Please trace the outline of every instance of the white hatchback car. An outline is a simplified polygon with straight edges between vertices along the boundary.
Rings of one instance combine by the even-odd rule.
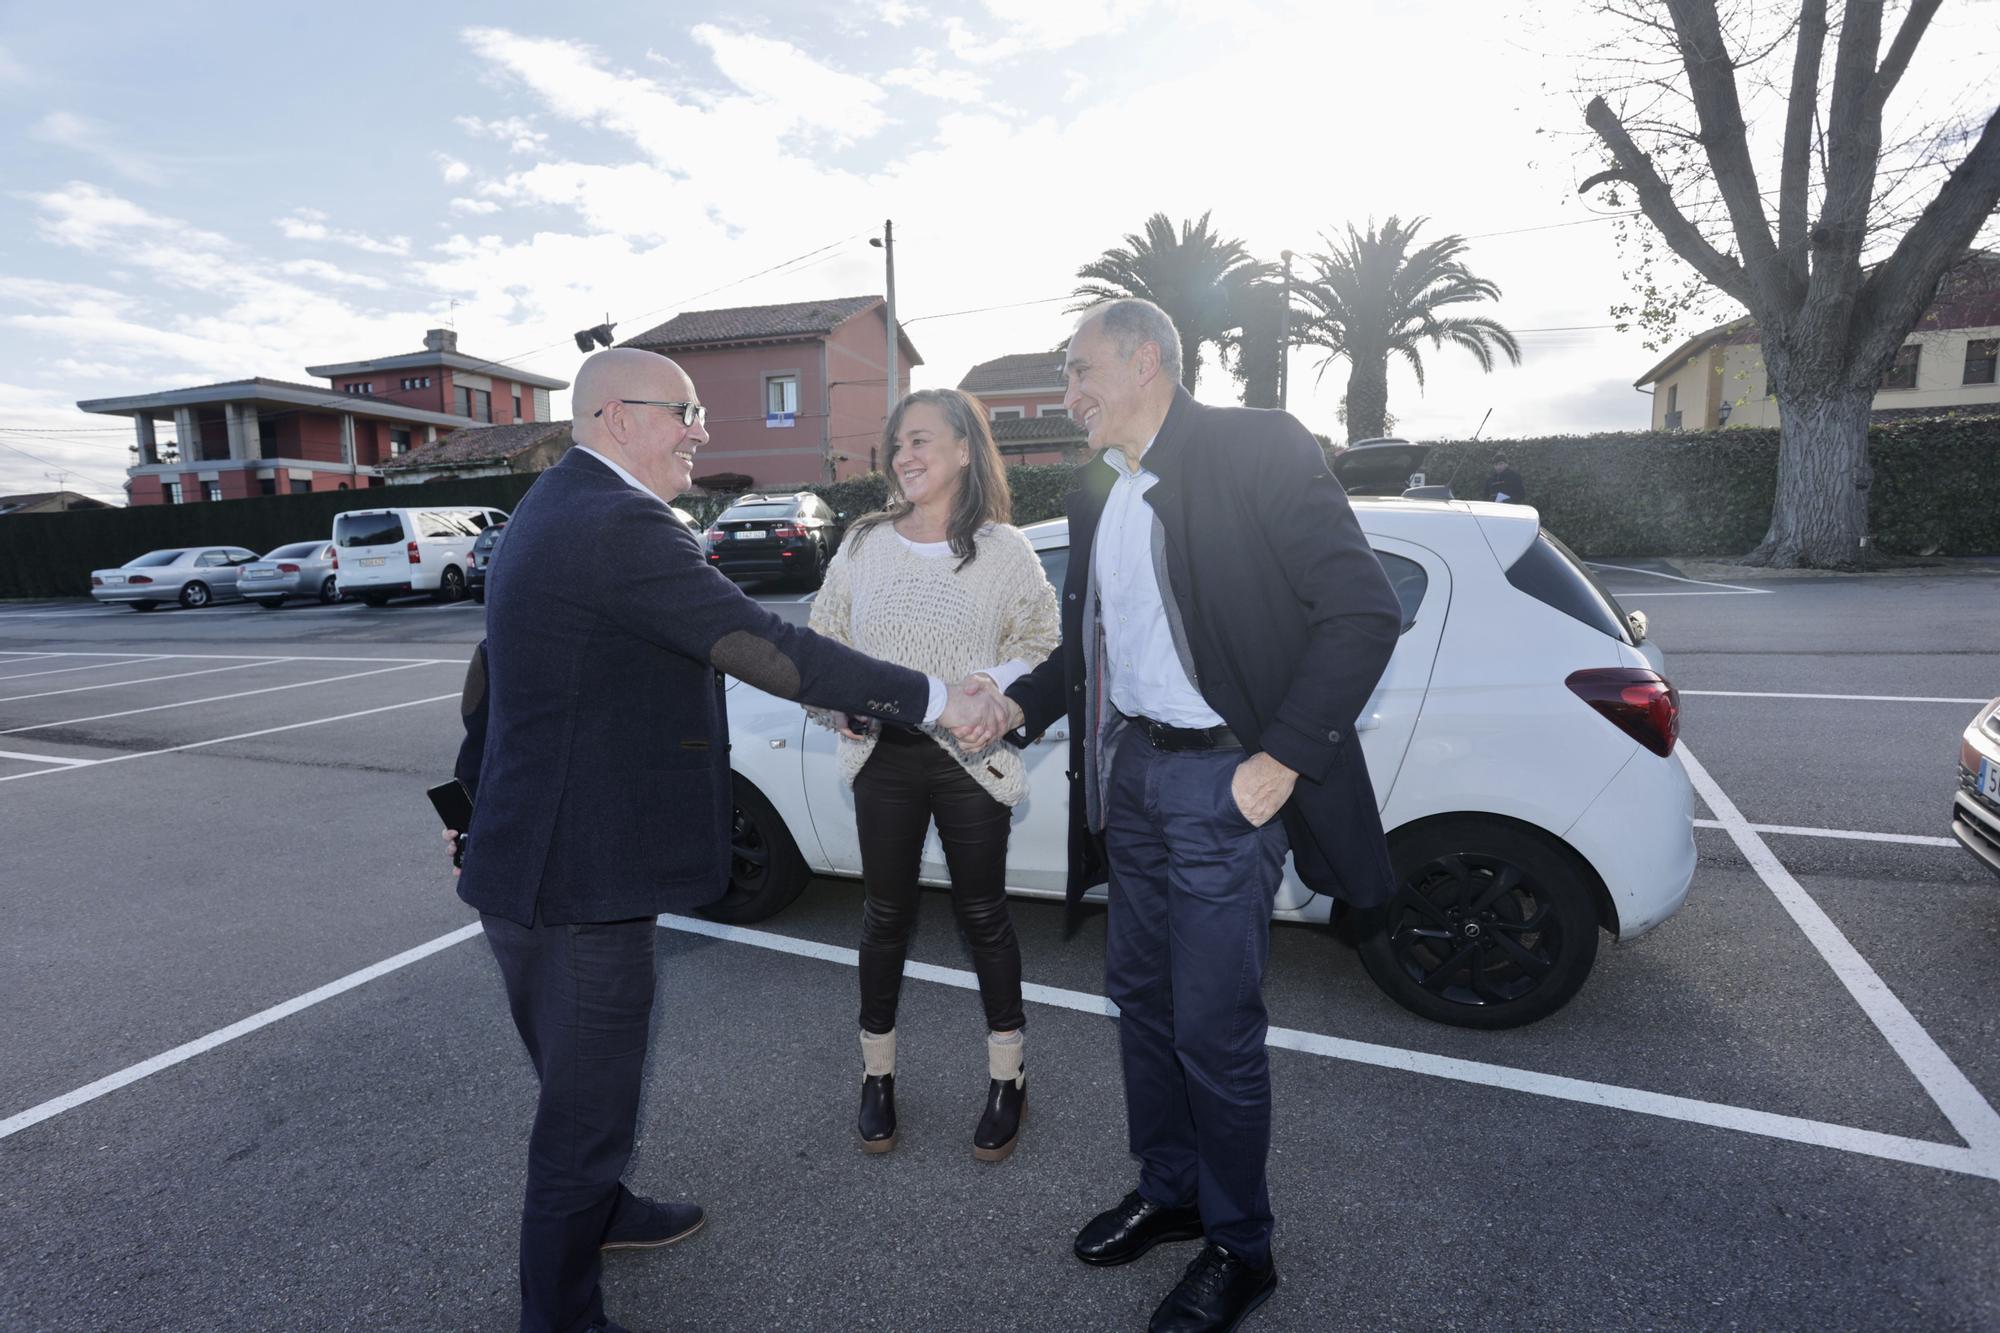
[[[1678,735],[1678,699],[1637,615],[1628,617],[1527,506],[1357,498],[1353,507],[1397,592],[1405,614],[1401,641],[1358,726],[1401,886],[1391,904],[1352,922],[1287,868],[1273,919],[1350,926],[1369,974],[1396,1001],[1433,1020],[1479,1028],[1513,1027],[1553,1013],[1581,987],[1595,959],[1600,927],[1624,941],[1651,929],[1683,904],[1695,869],[1691,783],[1672,751]],[[707,914],[732,923],[762,919],[790,904],[811,875],[860,875],[852,793],[838,780],[834,733],[808,721],[800,706],[732,681],[728,695],[736,805],[731,889]],[[1016,807],[1007,867],[1010,892],[1060,899],[1066,879],[1068,725],[1060,722],[1028,749],[1029,796]],[[1058,588],[1068,563],[1067,523],[1060,520],[1025,528]],[[948,883],[934,830],[922,863],[926,883]]]

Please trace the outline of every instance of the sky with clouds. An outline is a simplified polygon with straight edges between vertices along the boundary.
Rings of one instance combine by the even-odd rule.
[[[1468,262],[1505,293],[1490,312],[1523,334],[1524,365],[1484,374],[1460,352],[1430,355],[1427,388],[1395,372],[1390,403],[1401,433],[1424,437],[1493,435],[1637,428],[1649,410],[1630,382],[1655,359],[1636,335],[1605,328],[1626,287],[1613,230],[1574,186],[1599,164],[1582,143],[1574,78],[1590,9],[1449,0],[980,0],[762,4],[727,11],[678,3],[534,6],[501,1],[477,7],[360,4],[307,11],[246,2],[122,11],[115,25],[89,7],[12,7],[0,21],[0,112],[8,121],[0,218],[0,493],[52,489],[60,471],[71,488],[118,500],[130,427],[74,410],[76,400],[251,376],[304,379],[304,365],[416,350],[424,328],[450,323],[466,352],[569,379],[579,358],[569,332],[611,317],[624,337],[687,309],[881,292],[880,222],[895,220],[899,312],[924,359],[917,385],[953,385],[975,361],[1058,343],[1075,270],[1159,210],[1178,220],[1205,213],[1262,258],[1326,248],[1322,234],[1396,213],[1472,238]],[[1292,410],[1331,435],[1347,371],[1301,351],[1293,361]],[[1232,402],[1237,388],[1210,359],[1198,396]],[[1941,19],[1929,45],[1949,55],[1953,23],[1981,22],[1975,5]]]

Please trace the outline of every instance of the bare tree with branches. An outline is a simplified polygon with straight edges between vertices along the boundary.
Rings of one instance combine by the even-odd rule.
[[[1603,92],[1589,99],[1584,120],[1614,164],[1583,183],[1583,192],[1608,186],[1615,206],[1628,190],[1659,237],[1707,283],[1744,307],[1756,321],[1781,427],[1779,473],[1770,527],[1750,561],[1780,566],[1852,567],[1861,560],[1870,479],[1866,435],[1873,398],[1898,349],[2000,202],[2000,110],[1981,106],[1972,117],[1948,116],[1885,145],[1885,110],[1943,0],[1909,0],[1884,51],[1885,0],[1847,0],[1830,19],[1828,0],[1800,0],[1775,36],[1770,30],[1771,4],[1743,3],[1722,17],[1714,0],[1612,0],[1602,7],[1639,42],[1614,108]],[[1738,75],[1783,105],[1782,131],[1767,136],[1778,155],[1775,232],[1757,170],[1757,138]],[[1759,84],[1759,67],[1791,48],[1789,79]]]

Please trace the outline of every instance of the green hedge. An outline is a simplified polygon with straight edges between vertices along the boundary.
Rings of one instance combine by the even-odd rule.
[[[1429,482],[1451,482],[1461,497],[1477,497],[1495,454],[1505,453],[1522,476],[1546,526],[1583,555],[1596,558],[1629,555],[1732,556],[1753,549],[1767,530],[1779,442],[1775,430],[1742,429],[1708,433],[1628,433],[1434,444],[1424,466]],[[343,510],[424,504],[483,504],[511,510],[535,479],[527,474],[176,506],[165,505],[0,517],[0,598],[85,595],[90,569],[117,565],[151,548],[228,543],[261,550],[330,533],[333,516]],[[1871,429],[1870,527],[1878,549],[1900,555],[2000,555],[2000,417],[1941,417],[1882,424]],[[1008,470],[1017,525],[1061,516],[1075,466],[1019,465]],[[887,485],[879,472],[809,489],[849,518],[883,507]],[[719,494],[685,496],[680,504],[706,525],[734,498]]]

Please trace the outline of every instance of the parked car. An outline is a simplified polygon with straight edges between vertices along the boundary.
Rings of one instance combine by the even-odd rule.
[[[1962,735],[1959,759],[1959,788],[1954,797],[1951,832],[1966,849],[1995,872],[2000,874],[2000,699],[1994,700],[1982,708]]]
[[[1401,888],[1388,907],[1339,923],[1359,936],[1361,961],[1380,988],[1409,1009],[1441,1022],[1480,1028],[1514,1027],[1554,1012],[1579,989],[1593,966],[1600,928],[1629,941],[1672,915],[1684,901],[1695,869],[1691,783],[1672,753],[1678,734],[1678,694],[1642,655],[1616,602],[1525,505],[1362,499],[1353,506],[1404,607],[1402,639],[1357,728],[1380,804]],[[735,806],[730,890],[708,913],[730,923],[764,919],[789,904],[811,876],[861,873],[852,795],[838,779],[834,733],[807,721],[800,707],[733,680],[728,688]],[[1060,899],[1066,881],[1068,724],[1060,721],[1027,750],[1029,795],[1016,807],[1007,870],[1010,893]],[[1335,903],[1302,884],[1288,863],[1273,919],[1311,924],[1334,921]],[[1050,580],[1060,588],[1069,555],[1065,520],[1027,527]],[[925,883],[948,882],[934,834],[922,856]]]
[[[1422,471],[1431,446],[1393,437],[1384,437],[1356,442],[1335,456],[1331,464],[1332,472],[1349,496],[1401,496],[1409,488],[1444,484],[1445,478],[1431,478]],[[1441,494],[1429,498],[1451,498]]]
[[[353,510],[335,516],[332,538],[336,551],[335,569],[340,590],[379,608],[395,596],[424,592],[443,602],[462,599],[467,591],[466,561],[474,541],[487,526],[508,519],[506,512],[479,506]]]
[[[334,570],[335,547],[323,540],[291,543],[270,551],[261,558],[243,566],[239,572],[238,589],[243,597],[269,609],[281,608],[289,597],[313,597],[323,604],[332,604],[342,600]]]
[[[485,583],[498,545],[507,525],[505,521],[489,524],[475,540],[468,556],[466,572],[467,591],[474,601],[483,604],[485,600]]]
[[[91,596],[99,602],[129,604],[137,611],[149,611],[164,602],[175,601],[189,609],[239,597],[238,578],[241,568],[259,559],[256,553],[242,547],[194,547],[153,550],[119,567],[92,571]]]
[[[781,494],[748,493],[731,504],[703,534],[709,564],[732,577],[776,577],[792,578],[807,587],[818,588],[837,543],[837,517],[824,501],[808,492]]]

